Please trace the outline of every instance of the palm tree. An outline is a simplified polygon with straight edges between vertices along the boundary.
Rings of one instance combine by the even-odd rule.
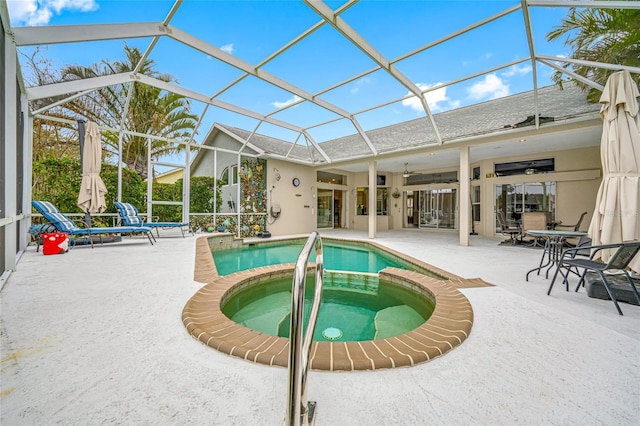
[[[124,129],[142,134],[181,141],[188,141],[195,128],[197,117],[190,112],[190,101],[182,96],[165,92],[157,88],[138,83],[130,83],[134,85],[128,111],[124,111],[129,86],[123,85],[103,88],[85,96],[72,101],[66,106],[77,114],[106,127],[119,128],[124,113]],[[90,67],[78,66],[69,66],[62,70],[62,78],[67,81],[130,72],[142,61],[142,55],[137,48],[131,48],[125,45],[126,60],[111,63],[105,60]],[[147,178],[147,138],[142,136],[123,134],[123,148],[122,161],[130,168],[139,172],[143,179]],[[156,159],[164,155],[180,152],[185,146],[158,140],[152,140],[150,158]],[[153,69],[155,63],[149,59],[144,59],[138,72],[166,82],[176,81],[171,75],[159,73]],[[104,141],[114,150],[118,150],[118,132],[103,132]]]
[[[640,9],[604,9],[592,8],[578,9],[572,6],[560,25],[547,34],[547,40],[551,41],[566,36],[565,44],[572,49],[571,58],[612,64],[621,64],[636,67],[640,65]],[[604,85],[608,77],[614,71],[585,65],[565,64],[565,68],[573,67],[573,71],[579,75]],[[598,102],[601,92],[596,89],[590,88],[587,98],[592,102]],[[563,73],[557,71],[552,79],[562,87]],[[586,84],[576,81],[580,86],[586,89]]]

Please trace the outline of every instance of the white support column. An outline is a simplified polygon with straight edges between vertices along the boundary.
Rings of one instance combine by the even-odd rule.
[[[25,215],[24,224],[24,229],[28,229],[31,225],[31,202],[32,198],[33,148],[33,118],[29,113],[28,100],[23,93],[22,99],[23,115],[24,119],[23,138],[23,142],[24,147],[23,152],[23,200],[22,211]],[[27,232],[23,232],[20,241],[20,250],[25,250],[30,241],[30,236]]]
[[[123,155],[123,131],[125,124],[133,91],[134,86],[134,82],[129,83],[127,96],[124,109],[123,110],[118,129],[118,170],[117,193],[117,201],[122,203],[122,183]],[[150,155],[148,151],[148,156]]]
[[[237,238],[241,238],[241,215],[240,211],[241,201],[241,178],[240,174],[241,166],[241,155],[242,154],[238,153],[237,158],[237,174],[235,178],[237,183],[236,200],[236,216],[237,220],[236,224],[237,230],[236,234]],[[231,171],[230,169],[229,179],[231,180]]]
[[[153,206],[152,208],[153,200],[153,187],[152,189],[153,181],[153,168],[151,160],[151,156],[152,142],[151,138],[147,138],[147,201],[147,217],[146,222],[153,222],[152,215]]]
[[[377,231],[377,212],[376,207],[377,185],[377,161],[370,161],[369,164],[368,179],[369,183],[368,188],[369,186],[368,208],[368,237],[372,239],[376,237]]]
[[[213,217],[212,222],[215,228],[217,228],[217,217],[218,211],[217,207],[218,203],[217,196],[218,198],[218,190],[217,192],[218,184],[217,161],[217,150],[213,150],[213,168],[214,188],[214,198],[213,213]]]
[[[471,209],[470,186],[470,173],[469,169],[470,165],[469,158],[469,147],[460,148],[459,184],[460,182],[459,207],[459,221],[460,245],[465,246],[469,246],[469,240],[471,217],[470,213]]]
[[[4,245],[4,258],[5,270],[15,271],[17,249],[16,240],[18,224],[16,219],[17,213],[16,193],[17,179],[16,161],[17,155],[16,143],[24,144],[23,140],[17,141],[18,132],[16,127],[17,119],[17,67],[16,48],[12,36],[7,33],[4,38],[5,42],[4,50],[5,78],[5,95],[2,101],[4,105],[4,112],[5,128],[2,142],[5,149],[5,162],[1,165],[4,169],[4,177],[5,211],[1,212],[0,217],[12,219],[10,223],[4,225],[4,241],[0,241],[0,244]],[[0,271],[0,275],[5,272]]]
[[[186,143],[185,152],[185,165],[183,175],[183,211],[182,222],[185,223],[190,222],[190,145]]]

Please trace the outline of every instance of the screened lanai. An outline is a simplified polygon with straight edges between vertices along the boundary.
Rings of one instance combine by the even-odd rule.
[[[34,121],[63,126],[72,132],[78,120],[91,119],[71,106],[82,102],[93,107],[100,104],[99,94],[106,88],[116,94],[121,109],[99,123],[102,134],[110,134],[114,144],[104,146],[108,162],[118,167],[117,200],[122,199],[122,170],[127,168],[121,142],[135,136],[151,146],[159,141],[173,147],[166,154],[147,149],[147,214],[155,207],[151,194],[154,177],[176,169],[183,169],[184,197],[179,203],[185,222],[200,214],[189,210],[190,179],[194,162],[210,161],[207,172],[218,178],[225,168],[207,157],[231,155],[238,171],[244,158],[265,162],[265,190],[276,186],[275,176],[324,173],[365,174],[368,187],[375,187],[377,175],[384,173],[397,188],[407,184],[405,174],[458,168],[459,200],[471,198],[474,163],[498,157],[532,155],[543,158],[550,151],[597,147],[602,129],[598,105],[587,103],[585,94],[570,79],[587,88],[602,89],[603,84],[577,74],[575,69],[586,66],[607,71],[625,69],[637,76],[640,69],[632,64],[595,62],[585,58],[573,58],[561,39],[550,41],[546,37],[567,15],[569,8],[640,8],[637,1],[523,1],[457,2],[455,10],[444,2],[311,1],[291,2],[130,2],[103,2],[95,1],[77,2],[65,10],[42,3],[36,12],[23,7],[30,2],[10,1],[0,3],[2,23],[2,107],[0,123],[3,136],[0,235],[3,278],[16,267],[17,258],[29,241]],[[191,131],[174,138],[152,126],[132,128],[133,116],[142,114],[132,102],[136,87],[148,86],[187,98],[195,125]],[[129,70],[96,68],[96,72],[52,81],[38,80],[29,63],[37,49],[58,68],[73,66],[89,68],[103,61],[123,61],[123,47],[135,48],[142,54]],[[462,244],[468,244],[471,206],[460,202],[457,229]],[[318,185],[313,176],[303,181],[305,206],[314,203]],[[353,209],[358,189],[354,184],[344,191]],[[552,77],[559,71],[566,85],[561,92]],[[219,143],[218,134],[227,136],[235,142],[227,147]],[[366,220],[373,237],[377,225],[372,214]],[[153,61],[156,73],[144,73],[149,61]],[[368,198],[370,212],[375,209],[374,197]],[[483,226],[488,230],[494,226],[488,220]],[[316,228],[316,221],[301,230]],[[589,171],[590,180],[599,177]]]

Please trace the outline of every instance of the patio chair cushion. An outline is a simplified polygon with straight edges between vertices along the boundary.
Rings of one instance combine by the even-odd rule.
[[[154,228],[159,237],[158,228],[179,228],[184,238],[184,229],[182,228],[189,226],[189,223],[173,222],[146,222],[140,217],[138,209],[130,203],[118,202],[113,203],[117,209],[123,224],[129,226],[142,226]]]
[[[129,226],[142,226],[143,222],[136,207],[129,203],[116,202],[115,204],[118,209],[121,218],[124,225]]]
[[[66,216],[60,212],[58,208],[51,203],[46,201],[33,201],[32,204],[42,215],[60,231],[72,234],[81,230],[77,225]]]

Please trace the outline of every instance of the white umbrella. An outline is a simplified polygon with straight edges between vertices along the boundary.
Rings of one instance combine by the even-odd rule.
[[[106,210],[105,196],[107,190],[100,176],[102,157],[102,151],[100,135],[98,125],[93,122],[86,123],[85,140],[82,155],[82,181],[78,199],[78,205],[83,211],[91,213],[98,213]]]
[[[603,120],[603,132],[601,142],[601,158],[603,170],[603,179],[598,192],[594,212],[588,233],[594,244],[609,244],[640,240],[640,218],[639,214],[640,192],[640,120],[638,114],[639,108],[637,99],[640,95],[637,85],[627,70],[612,73],[608,79],[600,99],[601,107],[600,115]],[[640,272],[640,256],[636,256],[630,266],[635,272]],[[603,254],[603,260],[607,261],[610,256],[608,252]]]

